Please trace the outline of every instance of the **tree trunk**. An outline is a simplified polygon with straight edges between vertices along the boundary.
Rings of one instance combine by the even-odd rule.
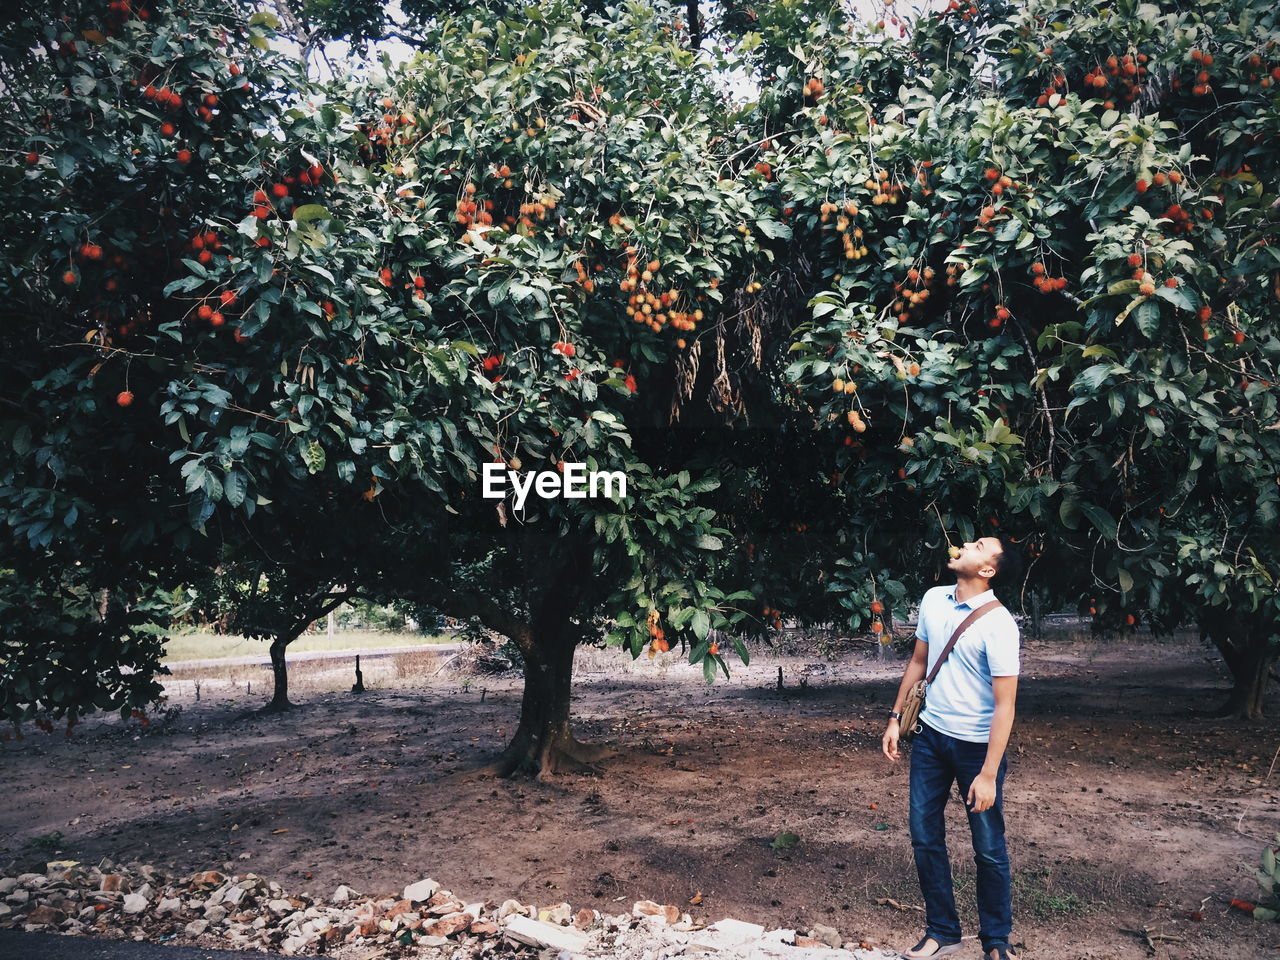
[[[524,687],[519,723],[512,739],[496,761],[478,772],[506,777],[521,773],[534,773],[540,779],[546,779],[558,773],[573,772],[600,773],[592,764],[614,754],[608,748],[582,743],[573,736],[570,717],[572,666],[577,640],[566,624],[549,637],[534,638],[532,643],[520,644],[524,658]]]
[[[1243,617],[1224,617],[1209,620],[1207,624],[1208,635],[1222,655],[1231,674],[1233,685],[1224,704],[1213,712],[1214,716],[1254,720],[1262,717],[1269,676],[1277,655],[1270,645],[1270,632],[1263,623]]]
[[[703,36],[701,19],[698,0],[686,0],[686,15],[688,19],[688,26],[690,37],[690,49],[695,52],[699,50]]]
[[[524,659],[524,686],[519,723],[512,739],[496,761],[477,772],[507,777],[520,773],[535,773],[540,780],[562,772],[601,772],[591,764],[615,754],[611,749],[582,743],[575,738],[571,729],[570,712],[573,658],[584,629],[570,619],[582,598],[584,585],[590,581],[591,552],[580,548],[556,564],[540,541],[531,535],[525,546],[531,585],[528,621],[522,621],[486,602],[480,612],[485,623],[514,640]]]
[[[273,699],[262,710],[266,713],[281,713],[294,707],[288,697],[288,680],[285,653],[288,646],[300,633],[278,634],[270,646],[270,654],[274,685]]]

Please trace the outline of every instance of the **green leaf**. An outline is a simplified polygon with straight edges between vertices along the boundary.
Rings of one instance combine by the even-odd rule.
[[[227,474],[223,483],[223,492],[227,503],[234,508],[239,508],[244,501],[248,486],[248,476],[239,470],[232,470]]]
[[[328,270],[316,264],[303,264],[304,268],[327,280],[332,284],[336,283],[334,275]]]
[[[702,641],[706,639],[710,628],[710,619],[707,613],[703,610],[697,610],[693,615],[691,625],[694,633],[698,640]]]
[[[1127,569],[1122,568],[1117,571],[1117,579],[1122,593],[1128,593],[1132,591],[1134,584],[1134,579]]]
[[[773,239],[791,239],[793,235],[791,228],[784,224],[771,220],[758,221],[757,226],[764,235]]]
[[[793,833],[787,832],[782,832],[775,836],[770,845],[775,850],[787,849],[796,846],[800,840],[799,836]]]
[[[312,441],[307,447],[305,451],[305,459],[308,469],[311,474],[315,474],[320,472],[324,469],[326,462],[326,456],[325,451],[322,445],[316,441]]]
[[[1198,300],[1191,291],[1182,286],[1171,288],[1162,284],[1156,288],[1155,296],[1188,312],[1194,312],[1198,306]]]
[[[1079,501],[1071,498],[1064,498],[1059,508],[1059,517],[1064,526],[1072,530],[1078,529],[1081,511]]]
[[[1080,510],[1095,528],[1109,541],[1113,541],[1117,538],[1118,528],[1117,522],[1105,509],[1090,503],[1080,503]]]
[[[452,343],[453,349],[463,351],[468,353],[474,357],[479,357],[480,353],[477,347],[471,343],[463,340],[459,340]]]
[[[299,206],[293,211],[293,219],[299,223],[330,218],[327,210],[323,205],[312,203]]]
[[[1147,299],[1139,305],[1134,315],[1136,324],[1143,335],[1150,339],[1155,339],[1159,332],[1161,315],[1158,305]]]
[[[1112,295],[1133,294],[1137,293],[1141,285],[1139,281],[1131,278],[1114,283],[1107,288],[1107,295]]]

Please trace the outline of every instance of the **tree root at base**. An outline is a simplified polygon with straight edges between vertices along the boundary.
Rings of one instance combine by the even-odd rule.
[[[559,774],[572,773],[585,773],[598,776],[603,772],[595,763],[614,756],[618,752],[607,746],[582,742],[570,735],[553,738],[539,749],[531,736],[518,734],[498,758],[490,764],[468,770],[468,776],[491,776],[505,779],[526,771],[542,781]]]

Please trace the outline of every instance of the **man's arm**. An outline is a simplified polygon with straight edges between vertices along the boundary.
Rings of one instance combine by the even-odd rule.
[[[1018,676],[993,676],[992,685],[995,702],[987,753],[982,769],[971,785],[968,798],[974,812],[982,812],[994,804],[996,775],[1007,745],[1014,718],[1017,684]]]
[[[903,677],[891,712],[900,713],[905,702],[908,691],[926,675],[928,652],[928,644],[917,637],[912,656],[905,667]],[[899,723],[896,719],[890,718],[882,739],[882,751],[886,757],[892,761],[896,761],[901,757],[898,745],[900,733]]]

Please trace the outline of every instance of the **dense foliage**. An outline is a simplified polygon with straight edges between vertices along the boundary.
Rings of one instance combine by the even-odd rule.
[[[272,46],[280,20],[223,4],[69,4],[54,25],[19,15],[2,45],[5,91],[0,417],[3,607],[8,718],[145,704],[165,619],[156,592],[196,583],[242,630],[274,641],[277,708],[287,706],[283,650],[308,622],[351,595],[479,618],[519,646],[528,681],[520,730],[498,768],[551,767],[594,755],[568,732],[573,649],[597,641],[652,655],[677,645],[712,678],[786,617],[879,632],[939,575],[947,540],[1013,530],[1034,562],[1007,602],[1075,606],[1109,629],[1201,623],[1219,644],[1237,680],[1232,710],[1256,714],[1277,644],[1276,294],[1277,13],[1264,3],[953,6],[913,23],[856,23],[828,4],[783,0],[750,9],[730,51],[695,52],[679,7],[629,5],[590,15],[563,3],[424,20],[420,55],[390,74],[316,82]],[[519,471],[578,463],[627,475],[627,498],[483,500],[479,473],[489,460]],[[720,91],[725,69],[754,75],[759,96],[736,107]],[[34,610],[62,611],[32,629]]]

